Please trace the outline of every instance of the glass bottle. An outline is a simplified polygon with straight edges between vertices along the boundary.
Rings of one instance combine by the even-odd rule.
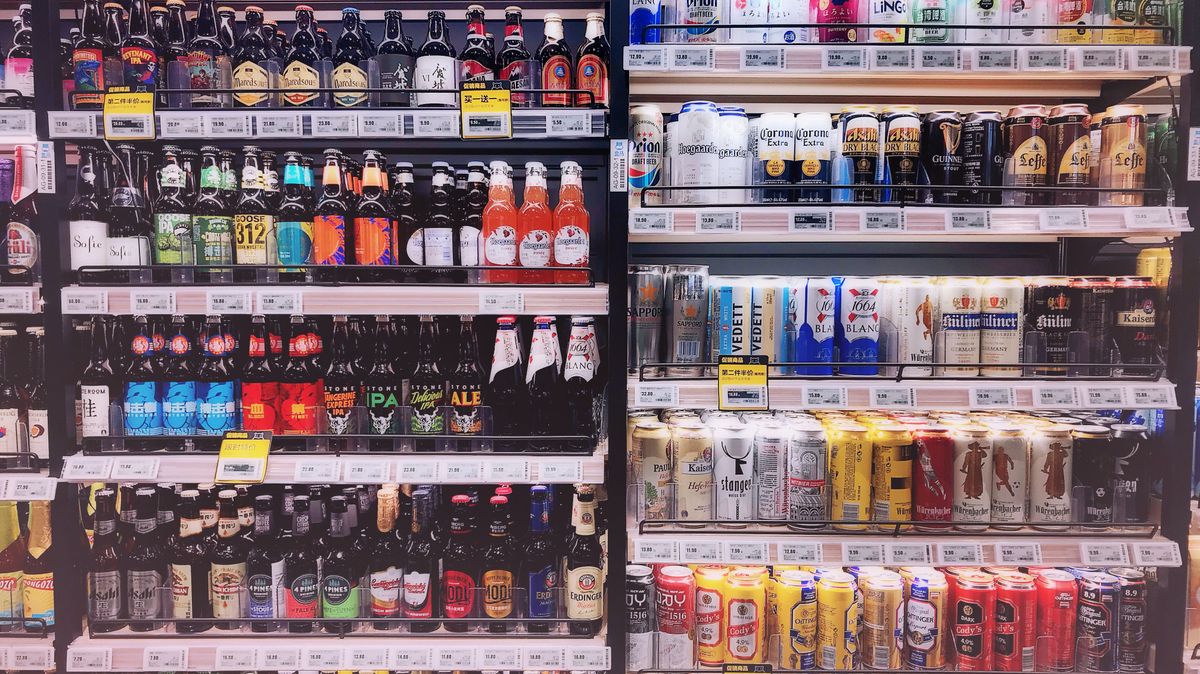
[[[584,43],[579,48],[576,61],[575,87],[592,93],[591,97],[583,93],[576,94],[576,106],[587,106],[606,107],[609,102],[609,88],[608,65],[611,53],[611,48],[604,32],[604,14],[591,12],[586,17],[587,23]]]
[[[122,584],[121,558],[117,548],[115,494],[114,490],[105,488],[95,492],[95,525],[90,561],[87,572],[87,609],[90,629],[104,634],[122,628],[120,623],[114,622],[124,617],[124,594]]]
[[[187,45],[187,52],[184,58],[187,66],[190,89],[194,91],[222,88],[220,68],[225,56],[226,50],[219,40],[216,13],[213,0],[201,0],[196,19],[195,33]],[[222,96],[215,94],[193,94],[191,98],[191,107],[208,108],[221,106]]]
[[[417,363],[412,375],[407,402],[412,414],[409,432],[415,435],[442,435],[445,430],[442,407],[446,401],[446,378],[439,369],[435,341],[433,316],[421,316]],[[435,446],[433,440],[417,440],[416,445],[417,451],[432,451]]]
[[[490,81],[494,79],[495,73],[495,56],[487,47],[484,6],[475,4],[468,6],[466,14],[467,26],[466,46],[458,56],[459,64],[459,82],[476,81]]]
[[[128,32],[120,48],[120,55],[123,66],[124,84],[135,90],[154,91],[161,75],[157,46],[151,35],[150,17],[146,0],[130,0]]]
[[[233,224],[232,209],[226,198],[224,173],[219,162],[219,149],[211,146],[201,147],[201,158],[199,190],[192,208],[192,236],[195,243],[195,264],[199,266],[229,264],[233,263]]]
[[[102,205],[97,182],[97,172],[95,163],[96,147],[82,144],[79,149],[79,161],[76,174],[76,189],[68,208],[71,268],[77,270],[83,267],[100,267],[107,263],[108,214]],[[9,186],[12,181],[12,168],[8,167]]]
[[[559,199],[554,211],[554,223],[553,264],[557,267],[588,267],[590,256],[590,217],[585,205],[582,181],[582,168],[575,161],[564,161],[560,166],[561,177]],[[588,276],[584,271],[557,271],[555,275],[555,282],[561,284],[578,284],[587,282]]]
[[[519,267],[549,267],[552,263],[552,244],[553,214],[548,205],[547,172],[546,167],[539,162],[528,162],[525,166],[526,174],[522,207],[518,210],[518,221],[517,230]],[[553,283],[554,271],[525,271],[520,274],[522,283],[539,284]]]
[[[490,168],[491,173],[488,192],[488,202],[482,214],[483,263],[484,267],[516,267],[518,262],[517,213],[513,199],[509,167],[502,161],[492,161]],[[490,283],[515,283],[519,277],[516,271],[488,271],[483,274],[484,281]]]
[[[235,93],[233,97],[234,107],[268,107],[270,94],[263,90],[271,87],[271,78],[264,64],[271,58],[267,37],[263,26],[264,16],[261,7],[249,6],[245,9],[246,27],[238,43],[233,60],[232,88],[250,90],[245,93]]]
[[[159,264],[194,264],[192,208],[187,199],[186,174],[178,154],[178,148],[166,145],[163,149],[163,163],[159,171],[159,195],[153,207],[154,241],[154,263]]]
[[[571,105],[574,96],[566,91],[572,88],[572,79],[573,65],[571,51],[564,37],[561,16],[555,13],[547,13],[544,18],[544,39],[537,51],[536,57],[540,65],[540,88],[554,91],[541,94],[542,106],[547,107],[565,107]]]
[[[170,617],[177,621],[195,618],[212,618],[209,591],[209,563],[200,512],[199,490],[186,490],[181,493],[181,501],[179,509],[179,528],[169,547],[168,556],[172,595]],[[175,622],[175,631],[182,633],[194,633],[206,631],[212,627],[210,622]]]
[[[342,33],[337,42],[334,57],[334,68],[332,74],[332,87],[335,91],[333,97],[337,107],[343,108],[365,106],[368,99],[365,89],[368,85],[366,65],[369,59],[369,49],[362,36],[361,16],[355,8],[344,8],[342,18]]]
[[[402,16],[400,10],[385,10],[385,36],[378,48],[377,62],[380,70],[380,87],[387,89],[410,89],[413,85],[413,71],[416,55],[407,42],[403,31]],[[411,103],[411,94],[407,91],[384,92],[380,97],[381,104],[385,107],[408,107]]]
[[[444,11],[434,10],[428,13],[427,36],[417,55],[414,70],[414,88],[424,90],[444,90],[449,93],[423,92],[415,93],[413,97],[418,107],[453,107],[457,106],[458,66],[455,59],[456,51],[449,41],[446,28]]]
[[[358,202],[354,222],[353,233],[356,263],[360,265],[385,266],[394,264],[395,245],[393,240],[394,234],[391,212],[384,189],[383,173],[377,153],[367,153],[362,170],[362,195]]]
[[[90,92],[102,92],[106,87],[104,60],[112,56],[115,45],[110,45],[105,38],[104,19],[101,9],[100,0],[84,0],[80,39],[72,48],[72,59],[75,91],[74,102],[74,110],[91,110],[100,109],[103,104],[103,94]]]
[[[505,8],[505,32],[503,48],[497,56],[498,78],[509,82],[513,107],[530,107],[536,104],[538,98],[537,94],[517,93],[519,90],[536,88],[534,74],[538,69],[538,64],[533,58],[525,45],[522,21],[522,13],[520,7],[510,6]]]
[[[320,94],[311,90],[321,88],[321,78],[317,66],[322,57],[319,47],[318,37],[314,29],[313,8],[307,5],[298,5],[295,12],[296,27],[291,46],[285,58],[285,64],[281,75],[283,88],[286,92],[284,96],[284,107],[306,106],[310,107],[316,104]]]
[[[312,257],[313,216],[309,192],[306,186],[306,172],[302,164],[301,155],[296,152],[288,152],[285,157],[283,188],[283,197],[278,209],[277,240],[277,250],[279,265],[299,265],[310,264]]]

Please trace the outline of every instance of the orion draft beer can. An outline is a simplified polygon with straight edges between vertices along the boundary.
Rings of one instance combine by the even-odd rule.
[[[647,205],[659,205],[662,201],[662,192],[651,188],[662,185],[664,153],[664,122],[661,110],[656,105],[640,105],[633,108],[630,113],[630,140],[628,177],[629,185],[629,208],[641,207],[643,191]]]

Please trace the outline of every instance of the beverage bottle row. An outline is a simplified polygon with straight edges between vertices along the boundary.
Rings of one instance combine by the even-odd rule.
[[[44,358],[45,348],[43,327],[28,327],[21,333],[13,326],[0,324],[0,461],[11,459],[13,454],[26,451],[43,460],[49,461],[47,388],[45,379]]]
[[[396,485],[298,488],[160,484],[105,487],[95,491],[94,540],[87,572],[88,610],[92,631],[109,632],[126,627],[137,633],[169,629],[180,634],[216,630],[299,633],[402,629],[408,632],[508,632],[596,634],[603,614],[603,581],[607,524],[595,486],[464,486]]]
[[[513,105],[524,107],[606,106],[609,98],[608,65],[611,50],[604,33],[603,14],[588,13],[585,41],[574,52],[565,40],[561,15],[546,13],[543,41],[534,54],[526,47],[520,7],[506,7],[503,42],[497,54],[495,40],[486,27],[484,7],[472,4],[466,11],[467,36],[461,53],[453,46],[443,10],[428,11],[426,39],[418,49],[404,33],[402,11],[388,9],[384,15],[384,37],[378,44],[357,8],[343,9],[341,35],[335,42],[319,24],[310,5],[297,5],[292,37],[258,7],[246,6],[241,30],[233,7],[216,7],[214,0],[200,0],[194,18],[190,18],[185,0],[167,0],[165,7],[142,0],[131,0],[127,14],[119,3],[84,0],[81,24],[71,39],[69,67],[74,109],[98,109],[106,86],[123,85],[142,89],[235,90],[232,96],[226,93],[161,94],[159,103],[170,107],[214,108],[325,107],[331,96],[314,89],[332,89],[333,107],[457,107],[457,90],[460,82],[505,80],[513,91],[545,88],[546,92],[513,94]],[[367,93],[370,88],[396,91]]]
[[[0,633],[18,631],[41,633],[55,630],[54,594],[54,550],[51,532],[50,505],[49,501],[31,501],[25,504],[9,501],[0,501]],[[22,511],[26,512],[26,526],[21,526]]]
[[[428,190],[417,190],[416,170],[410,161],[391,164],[379,151],[367,150],[361,160],[331,148],[317,161],[298,152],[286,152],[279,166],[276,154],[253,147],[242,148],[240,175],[236,169],[237,154],[207,145],[197,152],[164,145],[155,173],[153,153],[122,143],[114,154],[89,146],[81,147],[76,192],[68,209],[72,267],[168,265],[306,265],[562,267],[588,267],[591,229],[582,186],[582,167],[572,160],[561,163],[559,197],[555,208],[549,207],[548,168],[537,162],[526,163],[523,204],[516,208],[511,167],[502,161],[468,163],[467,169],[457,169],[445,162],[434,162]],[[488,272],[482,279],[491,282],[553,283],[586,281],[586,272],[539,271]],[[323,162],[318,185],[314,171],[314,161]]]
[[[32,7],[27,3],[21,3],[12,18],[13,44],[3,56],[3,80],[0,84],[0,88],[10,90],[1,94],[4,98],[4,105],[31,108],[34,101],[34,81]]]
[[[497,317],[490,371],[483,370],[479,358],[475,318],[399,317],[334,317],[330,324],[295,314],[288,321],[256,315],[248,322],[209,315],[202,323],[182,315],[149,317],[139,315],[119,329],[105,316],[91,320],[88,362],[80,377],[81,437],[221,435],[230,430],[266,430],[285,435],[339,434],[484,436],[486,413],[494,436],[596,436],[601,378],[596,373],[600,360],[592,318],[573,317],[564,357],[555,317],[535,316],[526,360],[516,317]],[[499,451],[550,451],[551,441],[497,442]],[[120,427],[111,427],[110,406],[120,406]],[[355,430],[354,415],[365,421],[366,431]],[[433,440],[416,443],[418,449],[433,447]]]

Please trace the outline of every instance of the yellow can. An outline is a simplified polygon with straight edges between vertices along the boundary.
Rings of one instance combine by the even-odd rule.
[[[765,663],[765,624],[766,602],[765,574],[756,567],[734,569],[726,578],[725,647],[727,661],[738,663]]]
[[[861,606],[856,600],[856,589],[853,577],[843,571],[825,573],[816,585],[817,611],[817,668],[831,670],[855,670],[858,653],[857,631]]]
[[[1141,189],[1145,187],[1148,157],[1147,150],[1148,134],[1145,109],[1139,105],[1114,105],[1107,110],[1101,124],[1101,140],[1099,174],[1099,187],[1110,188]],[[1100,206],[1143,206],[1145,196],[1140,192],[1103,192],[1100,197]]]
[[[778,635],[781,651],[778,664],[782,669],[807,670],[816,668],[817,616],[818,609],[815,579],[811,573],[798,571],[784,571],[776,580],[778,592],[774,632]]]
[[[830,519],[836,521],[863,522],[870,519],[869,510],[871,503],[871,447],[866,426],[855,423],[834,423],[826,430],[829,441],[829,473],[831,500]],[[861,530],[867,527],[861,524],[836,524],[833,528],[843,530]]]
[[[935,570],[923,570],[915,573],[909,584],[905,597],[905,625],[904,668],[916,670],[940,670],[946,667],[947,645],[954,636],[950,633],[949,596],[949,586],[945,574]]]
[[[1164,247],[1152,247],[1143,249],[1138,253],[1136,261],[1135,275],[1150,277],[1157,288],[1166,288],[1169,280],[1172,263],[1171,249]]]
[[[902,668],[902,645],[904,637],[904,581],[898,572],[881,570],[860,579],[863,598],[863,616],[862,647],[864,666],[869,669],[885,669],[894,670]]]
[[[911,519],[912,499],[912,466],[915,450],[911,431],[899,424],[891,423],[878,427],[874,433],[873,452],[873,492],[872,509],[874,519],[882,521],[902,521]],[[895,525],[879,525],[879,530],[893,530]],[[911,527],[906,525],[900,529],[905,531]]]
[[[700,664],[719,666],[725,662],[724,627],[724,618],[726,607],[726,579],[729,571],[724,567],[713,565],[706,565],[696,570],[696,597],[695,601],[696,621],[696,641],[698,645],[698,656]]]

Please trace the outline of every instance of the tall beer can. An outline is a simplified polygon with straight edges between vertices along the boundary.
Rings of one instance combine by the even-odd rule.
[[[1079,584],[1079,598],[1076,628],[1076,638],[1078,642],[1075,661],[1075,672],[1113,672],[1118,670],[1117,653],[1119,645],[1119,578],[1105,572],[1086,572]]]
[[[881,343],[885,340],[890,344],[885,360],[906,364],[902,374],[906,377],[932,376],[934,357],[934,327],[938,298],[938,288],[928,276],[913,277],[900,277],[890,282],[880,284],[881,292],[886,299],[881,314]],[[896,374],[896,368],[888,368],[888,374]]]
[[[764,574],[758,571],[756,567],[741,567],[730,572],[726,579],[725,648],[728,661],[739,663],[762,663],[766,661],[765,644],[766,622],[766,592]]]
[[[627,639],[627,663],[631,671],[638,671],[654,667],[654,637],[655,589],[652,569],[648,566],[629,564],[626,570],[626,599],[628,634]]]
[[[1064,104],[1051,109],[1049,113],[1050,149],[1049,159],[1051,170],[1050,184],[1058,188],[1089,187],[1091,182],[1091,138],[1090,133],[1091,115],[1086,104]],[[1091,193],[1080,191],[1062,191],[1054,193],[1054,203],[1058,205],[1087,205],[1093,203]]]
[[[1113,340],[1112,313],[1116,288],[1114,278],[1105,276],[1071,277],[1070,284],[1075,289],[1078,302],[1079,329],[1088,335],[1089,349],[1086,359],[1088,362],[1101,364],[1116,362]],[[1092,369],[1092,374],[1104,377],[1113,375],[1113,369],[1101,365]]]
[[[989,574],[972,569],[958,575],[951,593],[952,600],[951,625],[957,671],[988,671],[993,669],[993,650],[996,588],[993,577]]]
[[[932,524],[932,522],[948,522],[953,519],[954,485],[957,480],[955,457],[955,443],[948,428],[941,426],[927,426],[914,431],[914,438],[916,454],[913,481],[913,519],[918,522],[916,529],[924,531],[934,531],[947,528],[946,524]]]
[[[672,426],[672,462],[675,487],[674,510],[673,518],[679,520],[709,521],[713,519],[712,510],[713,478],[713,439],[711,429],[698,420],[683,420]]]
[[[1148,617],[1147,598],[1148,590],[1144,573],[1135,568],[1109,568],[1109,573],[1118,578],[1119,586],[1117,658],[1118,671],[1129,674],[1137,674],[1145,671],[1148,645],[1147,624]]]
[[[956,524],[955,528],[961,531],[984,531],[991,516],[991,495],[993,478],[992,447],[988,429],[979,425],[967,425],[953,429],[955,463],[958,474],[954,482],[953,519],[957,522],[981,522],[981,525]]]
[[[829,184],[831,179],[831,164],[834,143],[832,121],[830,115],[824,112],[809,111],[796,114],[795,145],[793,176],[797,184]],[[828,189],[813,188],[799,190],[791,200],[807,203],[826,203],[830,201],[830,193]]]
[[[698,649],[698,661],[705,666],[719,666],[725,662],[725,614],[727,606],[727,596],[726,581],[729,569],[718,566],[703,566],[696,570],[696,638]]]
[[[666,669],[686,669],[694,666],[694,650],[696,634],[695,614],[696,580],[691,569],[684,566],[667,565],[659,568],[656,573],[656,620],[658,629],[657,648],[657,666]]]
[[[780,642],[781,652],[779,664],[783,669],[816,669],[817,628],[817,606],[816,583],[812,573],[800,570],[785,570],[777,575],[776,624],[774,631]]]
[[[1149,277],[1117,277],[1115,281],[1113,308],[1112,333],[1119,357],[1118,362],[1125,364],[1140,364],[1155,365],[1159,363],[1158,352],[1156,301],[1160,295]],[[1114,376],[1146,376],[1154,373],[1154,368],[1122,367],[1114,371]]]
[[[965,0],[965,15],[963,23],[978,26],[1003,26],[1007,17],[1001,2],[994,0]],[[1004,41],[1004,31],[998,28],[981,28],[966,31],[966,42],[975,43],[998,43]]]
[[[662,339],[664,300],[664,267],[657,265],[633,265],[629,268],[628,291],[628,310],[629,316],[628,339],[629,369],[634,370],[644,363],[662,362]]]
[[[1051,23],[1059,25],[1075,25],[1079,28],[1069,29],[1062,29],[1057,31],[1057,42],[1061,44],[1090,44],[1095,41],[1093,33],[1105,31],[1094,31],[1089,28],[1095,23],[1093,0],[1052,0],[1056,11],[1052,12],[1054,19]]]
[[[980,362],[980,330],[981,318],[980,303],[981,287],[977,277],[948,277],[943,280],[939,289],[939,305],[935,349],[939,362],[952,365],[963,364],[975,364]],[[975,376],[979,374],[979,367],[941,367],[938,374],[957,376]]]
[[[645,27],[656,24],[670,23],[664,20],[664,13],[663,0],[631,0],[630,7],[629,30],[629,44],[633,45],[644,44],[658,44],[660,40],[659,29]]]
[[[1103,524],[1111,524],[1113,515],[1113,500],[1112,485],[1116,459],[1110,431],[1106,427],[1085,422],[1085,425],[1073,427],[1071,432],[1074,452],[1072,480],[1073,492],[1076,497],[1073,509],[1082,521]]]
[[[1037,596],[1034,576],[1014,571],[1005,571],[996,576],[996,597],[994,666],[999,671],[1032,671],[1035,657]]]
[[[877,280],[871,277],[835,277],[833,281],[837,291],[837,321],[835,325],[835,341],[837,348],[837,361],[843,363],[864,363],[870,365],[841,365],[838,370],[842,374],[856,374],[873,375],[878,373],[878,367],[872,364],[878,362],[879,344],[879,310],[877,305],[879,286]]]
[[[788,518],[787,496],[789,449],[791,434],[788,426],[774,420],[756,423],[753,448],[754,466],[753,476],[757,495],[757,520],[784,520]]]
[[[1077,580],[1070,572],[1060,569],[1043,569],[1036,574],[1037,602],[1036,636],[1039,643],[1049,643],[1054,645],[1035,649],[1034,671],[1074,671],[1076,644],[1075,626],[1079,596]]]
[[[889,570],[880,570],[860,579],[863,599],[862,661],[867,669],[898,670],[902,668],[902,652],[904,637],[904,609],[903,580],[899,574]]]
[[[686,42],[693,43],[703,43],[718,42],[723,36],[719,27],[728,22],[726,14],[727,10],[727,4],[721,0],[677,0],[676,22],[688,25],[684,33]]]
[[[1035,529],[1046,531],[1064,531],[1066,526],[1055,526],[1055,522],[1070,522],[1072,517],[1071,487],[1073,479],[1072,471],[1073,441],[1069,427],[1056,425],[1036,431],[1032,434],[1030,448],[1030,514]]]
[[[867,427],[853,422],[833,425],[828,431],[829,445],[830,501],[830,519],[834,521],[847,521],[851,524],[835,524],[833,528],[841,530],[863,530],[867,525],[859,523],[870,519],[872,495],[872,473],[873,453]]]
[[[1040,105],[1020,105],[1009,110],[1004,121],[1005,136],[1007,140],[1006,155],[1012,163],[1008,171],[1012,178],[1012,185],[1018,187],[1045,187],[1048,183],[1049,149],[1048,142],[1047,109]],[[1008,190],[1004,194],[1006,204],[1031,206],[1049,204],[1045,193]],[[1015,38],[1027,42],[1029,38]]]
[[[811,22],[823,25],[818,30],[818,41],[822,43],[851,43],[860,41],[859,29],[838,27],[837,24],[852,24],[860,22],[860,0],[830,0],[817,3],[811,3],[812,11]]]
[[[910,669],[931,671],[945,669],[947,654],[946,644],[951,637],[949,614],[950,609],[949,588],[945,575],[937,570],[917,571],[910,582],[905,607],[905,663]]]
[[[876,521],[903,521],[911,519],[912,507],[912,467],[915,451],[912,433],[901,424],[890,422],[878,425],[873,432],[872,506],[873,516]],[[892,530],[895,525],[878,525],[880,530]],[[906,524],[901,529],[909,528]]]
[[[744,109],[739,107],[720,107],[718,111],[719,115],[718,140],[718,184],[725,186],[740,186],[750,184],[750,163],[748,144],[749,123]],[[747,189],[723,189],[718,191],[717,201],[726,204],[740,204],[747,203]]]
[[[962,142],[963,122],[960,113],[954,110],[943,110],[926,113],[921,126],[921,151],[923,169],[929,184],[957,186],[962,184],[963,154]],[[954,204],[959,202],[959,191],[952,189],[933,189],[929,191],[932,202],[942,204]]]
[[[791,320],[796,326],[796,338],[793,358],[797,362],[832,363],[834,355],[834,342],[837,320],[836,305],[837,287],[833,279],[826,277],[801,277],[800,284],[794,287],[796,314]],[[832,375],[832,366],[797,366],[796,373],[804,375]]]
[[[890,201],[915,203],[919,200],[916,189],[903,189],[903,186],[916,186],[919,182],[919,175],[922,151],[922,128],[921,119],[915,106],[902,105],[885,107],[882,115],[883,157],[885,176],[884,184],[890,185]]]
[[[704,357],[703,347],[708,323],[708,300],[709,288],[708,267],[704,265],[667,265],[664,271],[667,301],[666,322],[666,353],[668,362],[686,364],[701,362]],[[698,375],[696,368],[684,367],[670,370],[675,373]]]
[[[797,25],[809,23],[810,3],[806,0],[773,0],[769,3],[768,12],[768,23],[772,25],[768,30],[767,41],[771,44],[785,44],[806,43],[810,41],[809,29]]]
[[[628,175],[630,200],[629,204],[631,208],[641,207],[641,199],[644,191],[647,206],[661,204],[662,192],[651,188],[662,185],[664,154],[664,125],[662,112],[656,105],[640,105],[633,108],[630,113],[630,124],[631,134]],[[660,0],[648,0],[657,4]],[[636,13],[641,8],[634,8]]]
[[[1134,32],[1134,43],[1150,45],[1155,44],[1166,44],[1167,33],[1152,28],[1161,28],[1167,25],[1169,21],[1168,12],[1168,0],[1146,0],[1138,4],[1138,13],[1137,22],[1139,29]]]
[[[855,670],[858,658],[858,627],[861,615],[861,603],[856,600],[857,588],[854,578],[850,574],[840,571],[832,571],[822,575],[817,584],[817,668],[829,670]]]
[[[988,277],[982,286],[981,305],[980,354],[981,374],[986,377],[1020,377],[1021,369],[1016,367],[996,367],[1002,365],[1019,363],[1021,359],[1021,324],[1024,313],[1024,282],[1018,277],[1010,276]]]
[[[954,9],[959,3],[955,0],[912,0],[912,28],[911,41],[916,44],[944,44],[956,41],[953,35],[954,31],[945,28],[925,27],[957,23],[957,18],[954,14]]]
[[[787,189],[771,188],[771,186],[780,186],[791,185],[794,180],[794,167],[796,155],[796,117],[790,112],[768,112],[758,117],[756,154],[753,158],[752,172],[753,184],[766,186],[758,191],[758,200],[765,203],[780,203],[794,201],[796,192]]]
[[[839,117],[839,126],[841,130],[841,154],[849,159],[852,165],[851,172],[851,184],[857,186],[873,186],[877,184],[876,176],[880,152],[880,138],[879,121],[874,107],[866,105],[855,105],[844,107]],[[872,202],[877,200],[876,189],[854,189],[854,202]]]
[[[767,29],[761,26],[768,22],[768,0],[740,0],[730,2],[728,7],[729,41],[738,44],[764,44],[767,39]],[[759,27],[737,27],[742,24],[757,24]]]
[[[776,361],[783,330],[784,292],[784,284],[781,277],[753,277],[751,289],[751,303],[749,321],[747,355],[766,355],[770,361]]]
[[[1024,0],[1020,2],[1003,3],[1008,12],[1007,23],[1014,28],[1009,30],[1008,41],[1012,43],[1023,44],[1036,44],[1046,42],[1046,30],[1027,27],[1032,26],[1046,25],[1049,18],[1048,4],[1054,0]]]
[[[718,135],[719,117],[716,105],[707,101],[692,101],[684,104],[678,116],[678,123],[672,131],[671,143],[675,151],[671,164],[671,187],[717,186],[719,171]],[[718,196],[716,189],[700,190],[677,190],[674,194],[674,203],[685,204],[698,204],[715,203]]]
[[[670,482],[672,478],[672,472],[669,453],[670,433],[665,423],[647,419],[638,422],[634,429],[633,438],[632,455],[637,466],[642,497],[642,511],[641,515],[644,520],[657,520],[666,519],[670,511]]]
[[[992,465],[993,483],[991,489],[991,518],[997,529],[1018,529],[1029,519],[1027,509],[1029,470],[1029,444],[1026,436],[1018,427],[1000,426],[992,429]],[[1013,524],[1005,525],[1000,522],[1008,522]]]
[[[740,422],[718,423],[713,429],[714,453],[714,476],[715,520],[734,523],[722,526],[743,526],[735,523],[754,519],[757,511],[754,499],[754,429]]]
[[[965,118],[963,128],[963,184],[968,187],[1002,187],[1005,159],[1003,124],[1003,113],[991,110],[970,112]],[[962,194],[964,204],[999,205],[1002,201],[1002,195],[1000,191],[964,190]]]
[[[1150,445],[1146,426],[1133,424],[1116,424],[1111,427],[1115,459],[1113,482],[1113,495],[1114,523],[1139,524],[1147,522],[1149,517],[1151,468],[1149,456]]]
[[[869,0],[867,22],[875,26],[890,24],[907,24],[910,20],[909,4],[910,0]],[[893,44],[905,42],[905,28],[887,28],[871,27],[869,31],[869,41],[873,43]]]
[[[1034,376],[1063,375],[1067,373],[1065,365],[1072,360],[1071,347],[1071,335],[1080,327],[1079,289],[1071,287],[1069,277],[1047,277],[1034,278],[1026,287],[1026,324],[1025,347],[1033,361],[1056,365],[1030,368]]]
[[[1108,0],[1101,16],[1098,22],[1109,28],[1104,30],[1097,31],[1100,35],[1100,42],[1107,44],[1135,44],[1135,31],[1131,29],[1138,24],[1137,2],[1119,2],[1115,0]],[[1129,27],[1130,29],[1116,29],[1111,27]]]
[[[803,522],[819,522],[829,519],[827,506],[828,494],[826,487],[826,467],[828,460],[827,438],[824,429],[816,421],[797,421],[792,423],[787,455],[787,473],[786,498],[789,526],[794,529],[818,528],[822,525],[804,525]]]
[[[749,336],[753,286],[751,280],[739,277],[718,277],[712,279],[710,295],[712,305],[709,311],[711,326],[713,352],[710,361],[715,363],[720,355],[751,355]]]
[[[1147,160],[1147,131],[1145,109],[1138,105],[1117,105],[1109,108],[1104,114],[1101,124],[1101,143],[1099,165],[1099,187],[1119,189],[1144,189],[1146,182]],[[1143,206],[1145,196],[1139,192],[1101,192],[1100,204],[1111,206]]]

